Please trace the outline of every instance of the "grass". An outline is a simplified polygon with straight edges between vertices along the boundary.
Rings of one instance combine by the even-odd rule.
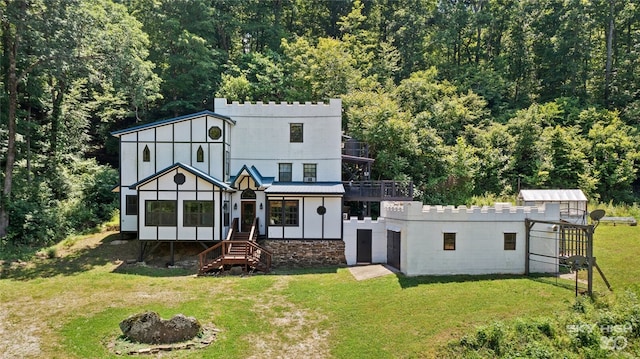
[[[566,312],[574,300],[573,282],[555,278],[511,276],[464,276],[420,277],[388,276],[356,282],[346,268],[328,268],[313,270],[278,271],[273,275],[257,275],[246,277],[194,277],[194,271],[127,265],[126,260],[135,258],[135,243],[110,245],[119,236],[110,232],[74,238],[57,246],[55,258],[43,257],[20,263],[5,262],[0,268],[0,351],[9,357],[83,358],[106,358],[119,357],[108,350],[108,344],[121,334],[117,323],[131,315],[146,310],[156,310],[165,318],[181,313],[198,318],[204,324],[212,324],[221,330],[215,343],[204,349],[171,353],[171,357],[183,358],[318,357],[353,358],[396,358],[439,357],[450,341],[474,331],[476,327],[503,320],[509,322],[521,317],[555,316]],[[636,278],[640,277],[640,268],[634,264],[640,254],[640,236],[638,227],[601,225],[596,231],[595,250],[599,263],[617,294],[628,288],[640,292]],[[600,294],[611,296],[602,282],[596,274],[595,290]]]

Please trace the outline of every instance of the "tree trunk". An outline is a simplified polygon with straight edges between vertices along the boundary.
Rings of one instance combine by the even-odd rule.
[[[614,18],[615,4],[615,0],[609,0],[610,9],[609,10],[609,21],[607,35],[607,49],[606,60],[605,79],[604,100],[605,106],[609,107],[610,101],[610,94],[612,67],[613,47],[614,25],[615,27]]]
[[[8,208],[12,189],[13,171],[16,155],[16,119],[18,82],[16,65],[17,49],[19,41],[19,34],[9,23],[5,23],[3,27],[3,31],[5,38],[6,53],[8,57],[7,90],[9,94],[8,115],[8,142],[4,183],[1,201],[0,202],[0,238],[6,236],[9,223]]]

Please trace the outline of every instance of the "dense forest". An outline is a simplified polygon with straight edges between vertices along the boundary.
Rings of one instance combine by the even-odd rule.
[[[369,143],[376,160],[372,173],[374,178],[414,181],[419,198],[428,203],[465,204],[477,196],[495,197],[512,195],[520,188],[580,188],[593,200],[633,203],[640,195],[638,172],[640,161],[640,7],[635,1],[605,0],[57,0],[0,0],[1,67],[0,122],[0,161],[3,189],[0,201],[0,237],[4,243],[42,245],[111,217],[115,199],[111,191],[117,176],[117,143],[109,132],[132,125],[212,108],[213,96],[242,101],[322,101],[338,97],[343,99],[345,133]]]

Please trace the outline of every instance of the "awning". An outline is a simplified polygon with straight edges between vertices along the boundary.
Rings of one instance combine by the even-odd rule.
[[[521,190],[519,196],[521,200],[529,202],[531,201],[540,202],[551,202],[588,201],[583,192],[579,189],[550,189],[548,190]]]

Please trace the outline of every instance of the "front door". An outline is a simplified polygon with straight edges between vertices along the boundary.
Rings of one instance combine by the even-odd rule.
[[[254,221],[256,214],[255,208],[256,208],[256,201],[242,201],[241,204],[241,225],[240,232],[249,232]]]
[[[357,255],[356,262],[361,263],[371,263],[372,259],[372,229],[357,229]]]

